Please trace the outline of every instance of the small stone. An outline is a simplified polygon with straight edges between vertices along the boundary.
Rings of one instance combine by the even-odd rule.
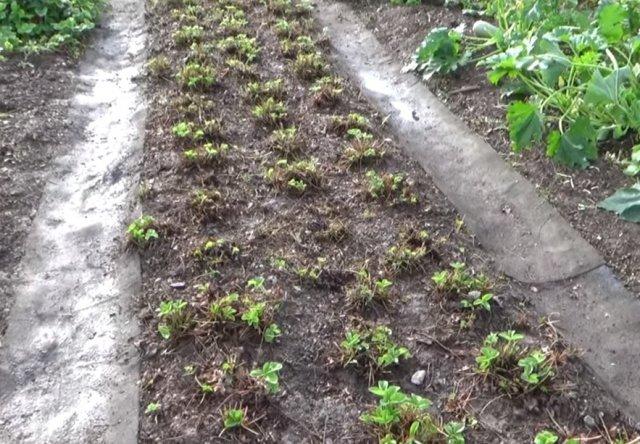
[[[186,287],[186,283],[184,282],[174,282],[170,284],[170,286],[171,288],[181,290],[185,288]]]
[[[425,379],[426,375],[426,371],[424,370],[418,370],[412,375],[411,379],[411,383],[417,386],[418,386],[422,385]]]
[[[583,419],[584,424],[588,427],[591,428],[596,428],[597,426],[595,419],[591,416],[589,415],[585,415]]]

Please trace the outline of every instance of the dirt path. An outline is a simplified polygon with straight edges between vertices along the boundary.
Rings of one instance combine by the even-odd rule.
[[[48,177],[41,202],[28,237],[18,279],[10,286],[16,300],[7,320],[8,325],[0,351],[0,442],[135,442],[137,434],[137,378],[138,358],[133,342],[138,330],[132,307],[139,285],[139,266],[136,256],[123,251],[123,227],[129,217],[136,187],[145,113],[136,77],[140,74],[144,52],[143,2],[139,0],[114,0],[79,67],[77,81],[80,85],[71,105],[70,120],[86,123],[84,135],[67,142],[68,147],[56,161]]]

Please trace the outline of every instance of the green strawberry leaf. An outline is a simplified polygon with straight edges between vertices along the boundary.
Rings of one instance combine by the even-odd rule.
[[[579,117],[563,135],[558,131],[553,132],[548,136],[547,155],[554,158],[557,161],[571,167],[577,167],[583,169],[589,165],[589,162],[597,159],[598,154],[596,142],[597,138],[597,132],[592,126],[588,117]]]
[[[592,77],[589,82],[587,88],[584,98],[585,103],[597,106],[603,104],[617,102],[624,88],[624,84],[631,76],[631,69],[627,66],[617,69],[605,77],[603,77],[599,70],[595,70]]]
[[[621,5],[616,3],[611,3],[602,8],[598,16],[598,22],[600,34],[610,43],[616,43],[621,41],[625,34],[625,25],[628,18],[627,13]]]
[[[514,151],[518,152],[525,148],[529,148],[534,141],[540,141],[542,137],[543,125],[541,114],[537,106],[533,104],[520,101],[515,101],[509,107],[507,113],[507,118],[509,129],[510,137],[513,144]]]
[[[629,188],[618,189],[614,194],[598,204],[598,207],[615,213],[624,220],[632,222],[640,223],[640,182]]]

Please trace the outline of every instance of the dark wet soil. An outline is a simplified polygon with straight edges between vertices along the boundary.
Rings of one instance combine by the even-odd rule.
[[[500,98],[500,90],[489,84],[484,71],[473,67],[467,67],[452,77],[432,78],[428,83],[430,89],[474,130],[503,155],[505,159],[538,188],[539,194],[557,207],[560,212],[605,258],[632,292],[640,294],[640,226],[620,219],[615,215],[596,208],[597,203],[610,195],[618,188],[630,185],[634,182],[623,174],[620,167],[605,158],[605,148],[601,148],[601,159],[584,171],[569,169],[555,163],[546,157],[542,148],[516,154],[511,151],[505,119],[506,105]],[[430,29],[441,26],[454,27],[464,22],[471,27],[474,19],[464,16],[459,10],[428,3],[417,7],[395,7],[382,0],[354,0],[348,2],[363,18],[373,32],[400,60],[409,61],[413,53]]]
[[[9,282],[23,254],[23,244],[38,206],[45,183],[49,162],[65,147],[60,145],[61,141],[70,139],[72,125],[67,116],[67,108],[74,87],[73,72],[76,62],[64,54],[51,54],[26,59],[19,55],[0,63],[0,336],[6,328],[5,319],[11,306]]]
[[[603,412],[604,421],[614,434],[624,429],[625,422],[577,359],[565,356],[551,326],[540,326],[516,286],[492,273],[492,266],[462,227],[456,224],[457,214],[416,163],[404,156],[384,129],[383,121],[348,82],[335,105],[316,106],[309,82],[296,76],[274,33],[275,15],[259,2],[234,0],[226,2],[243,7],[250,22],[246,32],[257,39],[262,51],[255,65],[255,80],[284,79],[285,125],[298,125],[303,144],[295,159],[318,159],[319,181],[300,195],[280,189],[265,181],[265,170],[280,158],[269,146],[271,128],[255,120],[245,89],[249,79],[225,66],[225,55],[218,49],[209,50],[201,62],[217,68],[218,83],[198,93],[184,91],[173,79],[188,57],[189,49],[175,45],[171,34],[186,22],[161,3],[149,10],[151,56],[164,55],[170,60],[170,71],[159,78],[149,75],[149,110],[141,192],[143,211],[155,218],[159,238],[142,251],[144,288],[140,315],[146,329],[139,344],[143,354],[140,441],[145,442],[376,442],[372,432],[358,417],[375,403],[367,388],[382,378],[433,400],[436,420],[468,420],[467,442],[529,442],[541,428],[555,429],[563,435],[601,436],[607,432],[598,425],[589,430],[582,418]],[[511,328],[525,332],[529,342],[553,347],[561,358],[557,376],[545,392],[539,390],[508,396],[492,382],[475,374],[475,357],[486,334]],[[247,281],[258,276],[265,279],[265,298],[280,302],[274,318],[284,333],[274,344],[265,344],[255,332],[236,323],[223,328],[212,326],[207,313],[210,303],[233,291],[248,296]],[[414,357],[387,371],[372,372],[339,364],[339,346],[348,328],[366,323],[387,324],[393,331],[393,339],[409,348]],[[460,296],[435,291],[430,277],[453,261],[465,261],[471,271],[490,274],[497,300],[491,313],[479,313],[475,319],[459,307]],[[368,167],[346,168],[340,161],[347,138],[331,126],[331,116],[358,112],[371,118],[371,130],[388,155]],[[182,119],[197,121],[220,119],[223,130],[212,139],[233,146],[224,159],[211,165],[189,165],[181,152],[189,146],[171,134],[171,127]],[[407,173],[419,198],[419,203],[394,205],[365,196],[366,170]],[[350,308],[346,295],[361,267],[394,282],[392,303],[367,309]],[[395,272],[385,260],[387,252],[409,229],[429,231],[431,251],[412,272]],[[185,332],[167,341],[159,337],[157,310],[161,301],[186,300],[191,319]],[[246,374],[266,361],[282,362],[280,393],[266,396]],[[194,257],[194,250],[211,237],[224,239],[240,248],[237,255],[224,254],[216,265],[205,266]],[[223,431],[221,412],[228,408],[246,408],[251,430]],[[195,190],[217,191],[220,198],[204,212],[192,203]],[[215,42],[222,38],[207,9],[198,19],[205,28],[204,42]],[[327,260],[317,281],[300,278],[295,270],[316,265],[319,257]],[[426,370],[426,382],[420,386],[410,384],[411,375],[418,369]],[[195,111],[179,107],[188,94],[199,103]],[[307,32],[317,40],[322,33],[310,22]],[[235,361],[235,369],[222,372],[223,362]],[[214,386],[213,393],[203,393],[202,383]],[[306,22],[308,16],[288,18]]]

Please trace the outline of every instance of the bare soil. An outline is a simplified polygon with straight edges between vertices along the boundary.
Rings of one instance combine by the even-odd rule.
[[[0,280],[0,336],[6,329],[5,319],[10,309],[12,297],[8,286],[23,253],[22,247],[38,205],[45,183],[49,164],[64,147],[60,146],[61,141],[69,139],[73,128],[66,114],[74,83],[72,79],[76,61],[63,53],[32,57],[14,56],[0,63]]]
[[[539,194],[557,207],[561,214],[599,251],[633,293],[640,294],[640,226],[620,219],[615,215],[596,208],[596,204],[619,188],[632,185],[633,181],[622,173],[622,168],[603,156],[607,152],[617,155],[628,156],[628,149],[617,146],[601,146],[601,159],[584,171],[570,169],[555,163],[545,155],[543,147],[518,154],[512,152],[505,120],[506,104],[500,98],[501,91],[489,83],[483,70],[469,65],[454,76],[434,77],[428,81],[428,86],[447,106],[498,151],[510,163],[539,189]],[[472,27],[474,19],[463,15],[459,9],[449,8],[429,2],[417,7],[399,7],[382,0],[353,0],[348,2],[361,16],[380,41],[401,60],[408,62],[416,49],[430,30],[436,27],[455,27],[462,23]]]
[[[265,178],[265,170],[280,158],[268,142],[273,128],[258,122],[251,114],[253,104],[246,95],[246,85],[251,79],[225,66],[226,55],[218,49],[208,50],[201,62],[217,69],[217,84],[198,93],[186,92],[173,78],[189,57],[189,49],[175,45],[172,33],[186,23],[163,2],[149,7],[151,57],[166,55],[171,71],[159,77],[149,74],[149,110],[141,192],[143,210],[154,217],[159,237],[142,250],[143,290],[140,314],[145,330],[139,344],[143,355],[140,441],[145,442],[376,442],[375,435],[358,417],[376,402],[367,389],[382,378],[434,401],[433,416],[439,420],[478,420],[466,430],[467,442],[528,442],[542,428],[556,429],[563,436],[580,435],[604,442],[607,433],[630,437],[634,432],[576,357],[563,347],[549,323],[540,324],[516,285],[496,275],[470,235],[456,223],[458,215],[417,164],[403,154],[387,133],[382,120],[348,81],[336,104],[318,107],[309,88],[312,83],[297,77],[274,32],[275,15],[260,2],[236,0],[227,2],[244,8],[249,24],[245,31],[256,39],[262,51],[254,64],[255,80],[284,79],[287,111],[285,125],[297,125],[304,144],[298,159],[317,158],[321,181],[300,195],[273,186]],[[508,395],[492,381],[475,373],[475,358],[486,334],[512,328],[526,333],[528,344],[551,347],[558,359],[558,374],[547,388]],[[232,323],[223,328],[211,324],[207,307],[229,292],[249,294],[246,284],[253,277],[264,277],[267,296],[280,302],[274,318],[284,333],[274,344],[266,344],[254,330]],[[382,372],[340,364],[339,346],[348,328],[368,323],[385,324],[393,330],[393,339],[409,348],[413,357]],[[460,308],[460,296],[435,290],[430,276],[455,261],[465,262],[474,273],[487,273],[493,282],[496,301],[490,313],[478,313],[475,318]],[[387,152],[383,160],[366,167],[346,168],[341,161],[347,138],[331,126],[331,116],[358,112],[371,118],[371,131]],[[226,157],[214,165],[191,165],[184,160],[183,149],[190,147],[171,133],[172,126],[183,119],[198,121],[219,118],[224,130],[213,140],[233,145]],[[365,194],[366,170],[407,173],[420,200],[415,206],[374,199]],[[350,306],[345,295],[354,283],[356,272],[363,267],[394,282],[392,303],[361,310]],[[413,271],[395,272],[385,259],[389,248],[399,243],[402,233],[412,229],[430,232],[429,253]],[[162,300],[186,300],[192,320],[187,330],[167,341],[159,337],[157,308]],[[205,267],[194,258],[194,250],[209,238],[223,239],[239,247],[239,255],[227,256],[214,267]],[[281,392],[267,396],[247,374],[267,361],[282,362]],[[224,432],[220,413],[231,407],[246,408],[251,428]],[[207,2],[198,22],[205,27],[204,42],[216,42],[223,37],[216,21],[210,21],[210,10],[223,2]],[[192,205],[195,189],[220,192],[220,203],[204,213]],[[317,281],[301,279],[294,270],[315,265],[320,257],[327,260]],[[325,55],[320,30],[304,15],[287,19],[302,21]],[[412,386],[410,376],[418,369],[426,370],[425,384]],[[199,103],[196,113],[179,107],[188,94]],[[223,373],[222,363],[235,357],[236,369]],[[202,383],[215,387],[212,394],[202,392]],[[155,412],[144,412],[153,403],[160,404]],[[599,421],[590,427],[585,414]]]

